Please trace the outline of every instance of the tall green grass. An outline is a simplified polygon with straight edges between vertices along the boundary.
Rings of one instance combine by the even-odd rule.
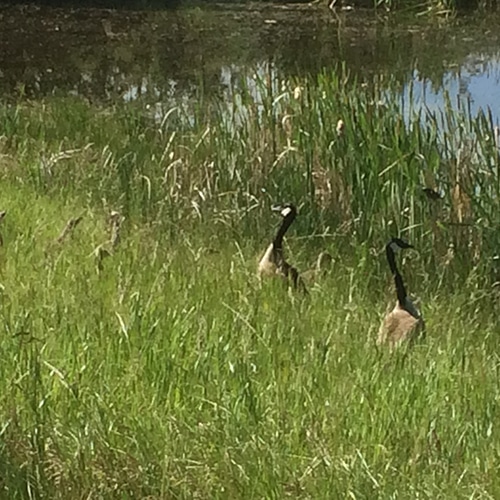
[[[270,70],[234,82],[229,101],[200,100],[170,109],[146,109],[139,104],[101,108],[71,98],[3,105],[0,109],[1,151],[1,205],[9,211],[0,229],[5,244],[0,249],[0,310],[2,329],[0,376],[0,487],[5,498],[496,498],[500,492],[497,467],[500,442],[495,422],[499,397],[496,305],[498,200],[498,161],[490,116],[471,117],[448,106],[441,115],[408,110],[403,117],[396,99],[398,89],[386,81],[355,82],[341,69],[306,81],[278,81]],[[392,234],[402,234],[419,248],[401,266],[412,294],[420,297],[428,328],[428,341],[412,350],[390,354],[373,346],[382,313],[394,298],[382,248]],[[256,261],[278,222],[269,214],[270,203],[287,199],[299,204],[301,214],[287,237],[289,258],[301,271],[312,265],[317,252],[326,248],[336,259],[330,274],[312,286],[307,301],[286,293],[280,283],[259,283],[255,276]],[[93,250],[106,239],[106,216],[112,208],[126,215],[120,244],[98,273]],[[68,218],[83,213],[85,218],[62,246],[53,243]],[[421,191],[423,185],[442,190],[443,200],[430,202]],[[339,118],[346,124],[342,135],[335,132]]]

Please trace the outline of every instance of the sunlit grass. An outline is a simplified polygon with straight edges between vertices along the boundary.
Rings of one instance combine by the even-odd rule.
[[[101,109],[72,99],[26,102],[0,109],[2,193],[0,208],[9,211],[0,228],[5,245],[0,248],[0,312],[2,323],[0,378],[0,487],[7,498],[285,498],[496,498],[500,489],[496,465],[500,444],[495,424],[500,392],[495,289],[498,215],[498,161],[488,118],[471,119],[447,109],[444,115],[403,118],[382,83],[358,84],[342,73],[319,76],[318,81],[262,82],[257,90],[236,82],[230,106],[217,102],[155,115],[136,106]],[[382,247],[392,234],[403,234],[418,248],[400,265],[412,295],[421,298],[429,339],[409,352],[403,349],[391,355],[373,345],[382,314],[394,298]],[[303,300],[287,293],[280,283],[259,283],[255,275],[256,261],[278,223],[269,210],[271,201],[297,202],[301,212],[287,238],[288,259],[302,271],[312,267],[319,250],[327,249],[336,261],[328,275],[310,286],[310,297]],[[112,208],[125,216],[120,243],[99,271],[93,250],[107,240],[107,219]],[[69,218],[83,214],[82,221],[61,245],[54,243]],[[423,185],[440,190],[445,198],[432,202],[422,194]],[[336,133],[339,118],[346,123],[342,134]]]

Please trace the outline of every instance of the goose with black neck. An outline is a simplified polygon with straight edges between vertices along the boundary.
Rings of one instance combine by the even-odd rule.
[[[395,254],[405,249],[414,248],[411,244],[399,238],[393,238],[386,244],[386,256],[391,272],[393,276],[396,290],[397,300],[395,307],[385,316],[379,330],[377,344],[388,344],[391,348],[400,344],[405,341],[412,341],[419,337],[424,337],[425,325],[420,312],[416,307],[408,296],[403,280],[396,263]]]
[[[307,290],[296,268],[289,264],[284,257],[283,246],[283,239],[286,233],[297,216],[297,210],[294,204],[288,203],[286,204],[273,206],[272,210],[281,214],[282,221],[273,240],[266,250],[258,265],[258,274],[260,277],[269,276],[277,276],[283,279],[295,289],[298,289],[307,294]]]

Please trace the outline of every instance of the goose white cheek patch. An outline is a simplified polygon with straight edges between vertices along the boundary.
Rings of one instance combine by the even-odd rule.
[[[290,214],[292,210],[291,209],[290,207],[288,207],[284,208],[281,212],[281,214],[284,218],[285,217]]]
[[[402,249],[400,245],[399,245],[395,242],[393,242],[390,244],[390,248],[395,252],[397,252],[401,250]]]

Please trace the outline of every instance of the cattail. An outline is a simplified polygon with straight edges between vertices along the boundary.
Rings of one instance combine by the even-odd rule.
[[[110,236],[110,240],[111,246],[114,251],[120,242],[120,233],[122,218],[119,212],[112,211],[110,217],[111,232]]]
[[[339,119],[337,123],[336,130],[336,131],[339,136],[342,136],[344,133],[345,128],[345,124],[342,119]]]
[[[293,91],[293,96],[295,100],[299,100],[301,98],[302,94],[302,90],[303,90],[301,86],[297,86]]]

